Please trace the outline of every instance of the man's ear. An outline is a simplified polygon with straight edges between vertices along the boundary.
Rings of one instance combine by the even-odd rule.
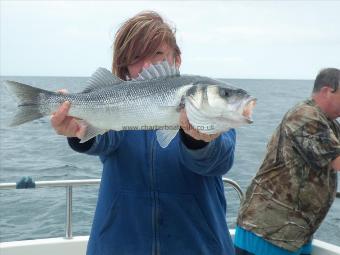
[[[328,97],[332,96],[333,92],[333,88],[329,86],[323,86],[320,91],[321,95],[323,95],[324,98],[330,98]]]
[[[329,86],[323,86],[320,91],[321,92],[327,94],[328,93],[332,93],[333,92],[333,88],[332,88]]]

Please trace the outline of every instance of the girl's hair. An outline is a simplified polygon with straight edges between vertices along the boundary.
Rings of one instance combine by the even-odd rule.
[[[120,27],[116,33],[113,48],[113,53],[112,72],[123,80],[129,75],[127,66],[133,64],[146,57],[155,55],[161,44],[166,43],[170,48],[174,49],[175,55],[174,57],[180,56],[181,52],[176,42],[175,34],[175,30],[171,28],[169,24],[167,24],[159,14],[153,11],[144,11],[129,19]]]

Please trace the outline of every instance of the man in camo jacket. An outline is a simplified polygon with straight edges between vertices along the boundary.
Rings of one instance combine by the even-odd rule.
[[[274,133],[267,147],[267,152],[264,160],[259,170],[248,188],[239,212],[235,238],[235,247],[237,255],[286,255],[311,254],[311,241],[313,235],[320,225],[335,198],[337,189],[337,171],[340,171],[340,125],[336,118],[340,117],[340,70],[333,68],[328,68],[321,71],[316,78],[311,98],[299,104],[287,112],[282,121]]]

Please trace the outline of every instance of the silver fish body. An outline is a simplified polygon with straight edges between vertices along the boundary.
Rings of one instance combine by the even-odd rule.
[[[151,66],[143,71],[136,80],[124,81],[111,74],[108,70],[100,68],[91,76],[88,87],[82,93],[63,94],[40,89],[12,81],[5,81],[6,88],[19,99],[18,111],[11,124],[15,126],[51,114],[56,111],[63,102],[68,101],[72,104],[68,115],[84,120],[83,121],[87,126],[87,132],[81,141],[86,141],[99,134],[103,134],[109,130],[128,130],[157,129],[157,139],[162,147],[166,147],[171,141],[178,131],[180,109],[185,108],[190,124],[201,132],[209,134],[221,132],[246,124],[251,123],[250,114],[245,114],[246,110],[254,107],[255,99],[242,89],[238,89],[220,81],[205,77],[190,75],[180,75],[177,69],[166,62]]]

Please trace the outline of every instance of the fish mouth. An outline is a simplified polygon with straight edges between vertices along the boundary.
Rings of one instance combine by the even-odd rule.
[[[255,107],[257,100],[256,98],[250,97],[245,103],[242,114],[245,118],[245,119],[249,124],[253,123],[252,117],[253,111],[253,110]]]

